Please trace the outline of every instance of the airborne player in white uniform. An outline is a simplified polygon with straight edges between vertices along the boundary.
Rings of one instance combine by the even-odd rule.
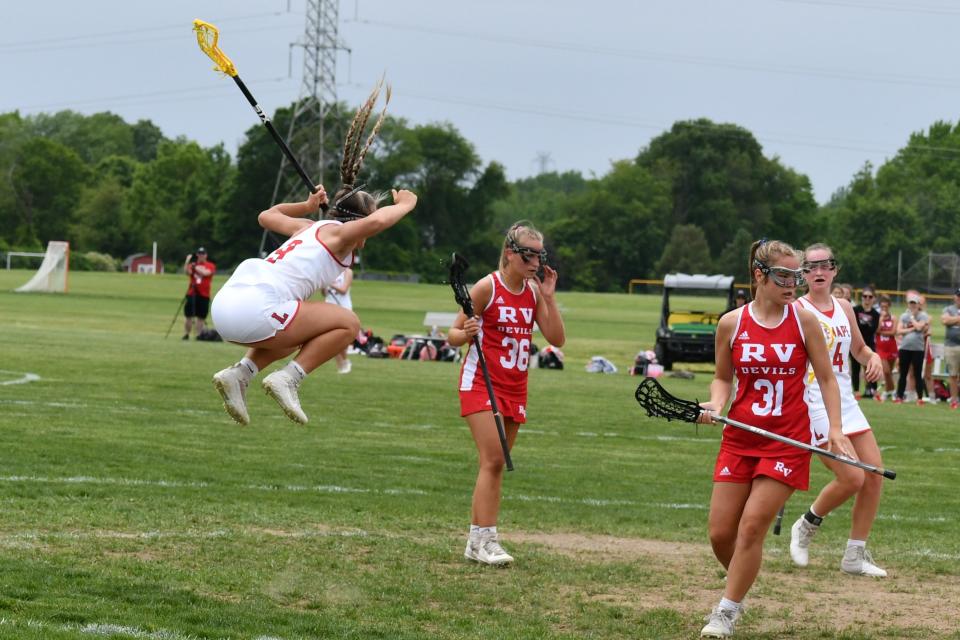
[[[249,347],[243,360],[215,374],[213,380],[228,414],[241,424],[249,423],[244,390],[254,375],[269,365],[296,352],[293,361],[269,375],[261,382],[266,392],[275,399],[290,419],[304,425],[308,419],[300,405],[297,388],[307,374],[346,348],[354,339],[360,327],[358,317],[350,310],[328,303],[308,300],[315,291],[328,288],[353,261],[353,254],[371,237],[395,225],[416,206],[417,196],[408,190],[392,191],[394,204],[377,209],[379,198],[362,190],[364,185],[354,186],[363,158],[378,133],[385,114],[385,107],[364,145],[363,128],[379,96],[379,84],[358,111],[346,138],[341,173],[342,186],[335,195],[329,215],[336,219],[316,221],[304,218],[327,204],[329,198],[321,185],[305,202],[277,204],[260,214],[258,220],[265,229],[291,237],[268,257],[248,259],[241,264],[213,300],[212,314],[218,330],[225,340]]]
[[[810,291],[797,301],[797,305],[812,312],[819,322],[825,335],[828,351],[840,389],[843,432],[854,445],[857,457],[864,462],[881,467],[882,463],[880,451],[872,431],[853,394],[850,370],[851,354],[864,365],[866,379],[872,382],[882,377],[882,364],[878,355],[866,345],[860,333],[850,302],[829,295],[838,268],[831,249],[824,244],[814,244],[806,249],[802,265]],[[866,546],[866,541],[878,510],[882,485],[882,477],[842,463],[821,457],[822,462],[835,474],[835,479],[825,486],[809,509],[792,527],[790,549],[792,559],[799,566],[807,566],[809,545],[825,516],[855,495],[850,536],[840,567],[846,573],[879,577],[886,576],[886,572],[874,564]],[[808,376],[806,392],[810,415],[811,442],[818,446],[826,442],[827,420],[819,385],[812,376]]]

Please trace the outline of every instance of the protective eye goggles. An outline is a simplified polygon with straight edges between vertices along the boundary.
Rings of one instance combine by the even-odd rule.
[[[830,259],[814,261],[804,261],[801,266],[801,270],[805,273],[809,273],[816,270],[834,271],[837,267],[836,259],[830,258]]]
[[[771,267],[759,261],[754,260],[754,268],[759,269],[763,274],[767,276],[778,286],[784,288],[789,288],[801,286],[805,283],[803,275],[803,269],[799,269],[795,270],[782,267]]]
[[[510,250],[519,255],[524,263],[529,263],[532,258],[536,257],[541,265],[546,264],[547,257],[547,253],[545,249],[538,250],[522,246],[510,239],[509,244]]]

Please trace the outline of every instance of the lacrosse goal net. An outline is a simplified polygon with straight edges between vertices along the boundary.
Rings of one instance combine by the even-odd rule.
[[[15,290],[17,292],[66,292],[68,285],[69,255],[69,243],[64,241],[50,241],[40,267],[31,279],[25,284]]]

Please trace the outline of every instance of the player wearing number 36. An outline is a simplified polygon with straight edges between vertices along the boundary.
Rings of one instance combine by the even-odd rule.
[[[777,241],[754,242],[749,260],[753,301],[720,318],[715,343],[716,373],[700,422],[712,422],[711,414],[722,410],[736,389],[727,417],[803,442],[810,442],[810,420],[805,399],[805,376],[809,365],[820,385],[827,424],[827,448],[836,454],[856,458],[852,443],[842,434],[840,393],[820,326],[813,314],[795,305],[796,287],[803,283],[800,256],[791,246]],[[756,578],[761,567],[764,537],[779,509],[795,490],[808,490],[811,452],[728,426],[724,430],[715,467],[709,517],[709,537],[716,557],[728,572],[722,599],[708,618],[700,637],[730,637],[741,614],[743,600]]]
[[[526,421],[527,373],[531,357],[530,351],[534,321],[546,340],[558,348],[565,343],[565,329],[555,298],[557,272],[547,265],[542,235],[530,222],[522,221],[511,226],[504,241],[498,270],[478,281],[470,291],[473,307],[480,315],[468,318],[460,311],[449,332],[448,341],[453,346],[463,345],[477,336],[488,371],[498,409],[502,412],[508,446],[512,448],[520,425]],[[472,500],[471,529],[465,553],[466,558],[487,564],[506,564],[514,559],[499,545],[496,527],[501,497],[501,488],[505,459],[474,341],[463,361],[460,377],[461,416],[466,419],[478,451],[479,469]],[[542,267],[542,281],[536,274]]]
[[[212,314],[218,331],[224,339],[249,348],[242,361],[215,374],[213,380],[228,414],[241,424],[249,423],[244,391],[254,375],[274,362],[295,353],[293,361],[264,378],[262,386],[292,421],[304,424],[308,420],[300,405],[298,389],[305,376],[346,348],[359,332],[359,321],[353,311],[329,303],[309,300],[311,295],[332,285],[339,275],[353,264],[354,252],[364,246],[367,239],[395,225],[417,205],[417,195],[407,190],[392,190],[393,204],[377,208],[382,196],[372,195],[354,182],[363,160],[383,121],[383,112],[364,145],[362,130],[379,95],[379,84],[357,114],[346,138],[341,173],[342,185],[329,206],[326,192],[321,185],[303,202],[277,204],[259,214],[259,222],[265,229],[291,237],[269,256],[242,261],[212,302]],[[323,208],[329,218],[317,221],[305,218]]]

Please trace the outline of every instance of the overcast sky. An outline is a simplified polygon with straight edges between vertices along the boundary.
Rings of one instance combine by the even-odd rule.
[[[823,202],[869,160],[876,166],[893,156],[912,134],[939,120],[956,121],[960,103],[960,74],[954,49],[960,20],[960,3],[942,0],[481,0],[341,0],[339,37],[353,53],[340,55],[337,76],[339,98],[356,106],[384,71],[395,90],[390,112],[415,124],[448,120],[472,143],[483,160],[504,163],[510,180],[535,174],[542,168],[602,176],[615,160],[629,158],[678,120],[702,117],[747,128],[758,138],[766,154],[810,177],[817,200]],[[222,48],[232,57],[243,79],[268,113],[298,98],[303,59],[294,53],[288,77],[289,44],[303,38],[305,0],[168,0],[150,3],[128,0],[6,2],[0,30],[0,113],[18,109],[25,114],[71,109],[88,114],[109,109],[131,122],[148,117],[170,137],[184,135],[208,146],[222,141],[233,154],[246,129],[259,121],[234,84],[216,74],[197,47],[190,28],[196,16],[220,26]]]

